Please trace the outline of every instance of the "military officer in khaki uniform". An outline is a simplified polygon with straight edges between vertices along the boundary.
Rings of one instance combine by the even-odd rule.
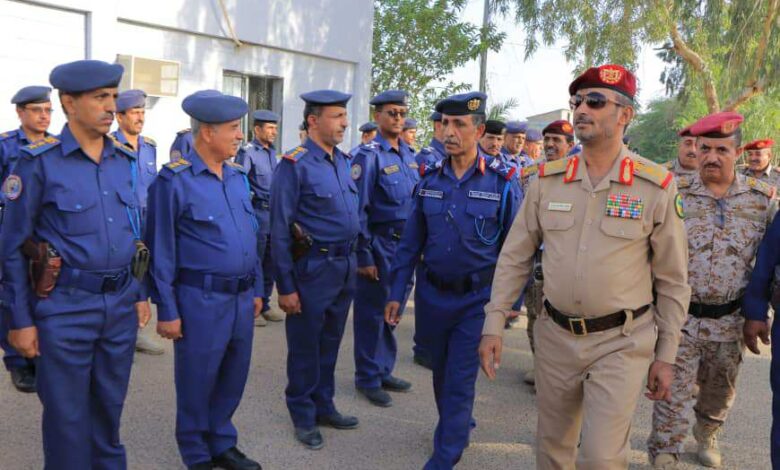
[[[543,242],[544,312],[534,326],[537,403],[539,411],[537,433],[537,469],[569,469],[576,468],[597,470],[626,469],[629,461],[629,435],[632,417],[646,377],[648,399],[669,399],[675,356],[691,293],[687,281],[687,250],[683,221],[675,206],[677,191],[673,175],[664,168],[628,151],[622,143],[623,130],[634,116],[635,76],[619,65],[606,65],[589,69],[569,86],[576,135],[583,145],[583,153],[539,166],[539,178],[532,182],[499,257],[480,347],[482,369],[492,379],[501,360],[503,320],[532,271],[534,254]]]
[[[679,139],[678,144],[678,154],[677,158],[664,164],[664,166],[676,176],[687,175],[691,175],[697,173],[699,168],[699,163],[696,151],[696,137],[692,136],[690,131],[691,125],[678,132]]]
[[[674,468],[691,424],[687,412],[693,403],[696,417],[693,433],[698,443],[698,457],[701,464],[710,467],[720,467],[721,456],[717,446],[717,435],[735,398],[735,384],[744,349],[741,339],[743,320],[740,311],[742,296],[749,279],[757,249],[776,210],[771,198],[775,190],[767,183],[734,172],[742,137],[739,125],[743,119],[739,113],[721,112],[703,118],[691,127],[691,134],[696,137],[701,166],[700,174],[677,177],[681,198],[677,205],[679,211],[684,212],[689,251],[689,283],[692,288],[692,297],[674,368],[675,373],[670,402],[658,401],[654,407],[652,432],[648,441],[648,449],[655,468]],[[698,385],[699,393],[693,394],[694,385]]]
[[[771,165],[772,159],[772,147],[775,142],[771,139],[759,139],[744,145],[745,157],[748,165],[742,171],[744,175],[751,176],[759,180],[767,182],[775,188],[780,188],[780,167]]]

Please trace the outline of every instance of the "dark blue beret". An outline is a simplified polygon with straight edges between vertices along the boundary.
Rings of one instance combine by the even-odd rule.
[[[506,127],[505,123],[499,120],[487,120],[485,124],[486,126],[486,133],[494,135],[502,135],[504,132]]]
[[[216,90],[203,90],[194,93],[186,97],[182,103],[182,109],[190,116],[198,121],[206,123],[220,123],[232,121],[239,119],[246,115],[248,111],[248,104],[241,98],[224,94]]]
[[[460,115],[485,114],[487,97],[486,93],[478,92],[470,92],[468,93],[456,94],[442,100],[436,106],[436,110],[442,114],[457,116]]]
[[[280,120],[280,116],[277,114],[269,110],[257,110],[252,113],[253,122],[254,121],[274,123],[278,123]]]
[[[11,102],[13,104],[21,105],[33,103],[41,103],[50,101],[51,88],[44,86],[28,86],[21,89],[12,97]]]
[[[364,133],[369,132],[376,130],[377,130],[378,127],[376,123],[372,122],[368,122],[366,123],[365,123],[359,127],[359,131]]]
[[[50,84],[55,88],[65,93],[78,93],[103,88],[113,88],[118,86],[121,80],[124,69],[122,65],[118,64],[111,64],[106,62],[94,60],[81,60],[59,65],[51,71],[49,78]]]
[[[526,133],[526,141],[534,142],[538,142],[543,140],[543,137],[541,132],[535,129],[528,129]]]
[[[132,89],[119,93],[116,104],[117,112],[123,112],[129,109],[138,108],[144,108],[147,95],[144,91],[137,89]]]
[[[416,119],[411,118],[406,118],[404,122],[403,129],[403,130],[412,129],[416,129],[418,124]]]
[[[378,94],[370,100],[370,104],[375,106],[379,105],[390,104],[395,104],[404,106],[408,106],[408,92],[401,90],[389,90]]]
[[[429,118],[430,120],[435,122],[439,122],[442,120],[442,116],[440,112],[436,111],[434,111],[430,116]]]
[[[525,122],[515,121],[511,121],[506,123],[506,134],[525,134],[527,130],[528,124]]]
[[[300,98],[310,105],[331,106],[339,106],[346,107],[346,103],[351,99],[352,95],[334,90],[317,90],[309,92],[300,95]]]

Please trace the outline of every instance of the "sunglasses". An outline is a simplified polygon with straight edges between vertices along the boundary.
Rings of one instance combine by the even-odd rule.
[[[604,108],[609,101],[617,106],[623,107],[624,105],[614,100],[609,98],[603,94],[598,92],[591,92],[584,95],[576,94],[570,98],[569,104],[572,111],[576,110],[583,102],[590,108],[595,110]]]
[[[395,119],[400,117],[402,118],[406,118],[408,114],[408,112],[406,111],[402,111],[389,110],[385,111],[388,116]]]

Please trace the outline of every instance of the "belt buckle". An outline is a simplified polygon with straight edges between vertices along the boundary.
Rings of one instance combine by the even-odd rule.
[[[111,292],[116,291],[118,287],[121,274],[115,274],[108,276],[104,276],[103,281],[100,289],[104,292]]]
[[[588,334],[586,326],[585,319],[583,318],[568,318],[569,328],[571,333],[575,336],[585,336]],[[580,333],[576,331],[575,325],[579,325]]]

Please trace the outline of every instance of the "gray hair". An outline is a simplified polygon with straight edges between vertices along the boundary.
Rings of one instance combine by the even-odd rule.
[[[198,119],[192,118],[190,119],[191,127],[191,131],[193,138],[199,134],[201,128],[204,127],[213,127],[213,125],[209,123],[205,123],[197,120]]]

